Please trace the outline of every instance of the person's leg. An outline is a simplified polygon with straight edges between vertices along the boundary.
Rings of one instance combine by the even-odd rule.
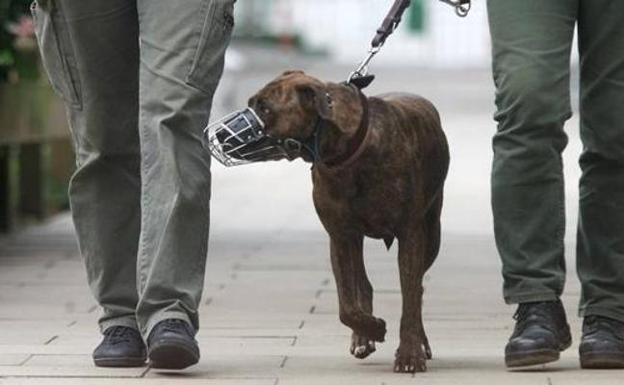
[[[598,315],[614,318],[624,322],[624,34],[622,30],[624,23],[624,2],[604,0],[583,0],[581,4],[581,12],[579,18],[579,47],[581,58],[581,132],[584,148],[580,163],[583,173],[580,182],[580,198],[577,259],[578,273],[582,283],[581,316]]]
[[[492,174],[492,203],[496,242],[503,264],[504,296],[507,303],[518,303],[555,300],[562,294],[565,277],[564,244],[564,192],[561,154],[567,143],[567,137],[563,129],[564,122],[571,116],[569,92],[569,60],[579,1],[561,0],[488,0],[488,8],[493,47],[493,72],[496,89],[496,97],[498,130],[493,139],[494,156]]]
[[[224,55],[233,25],[233,0],[139,0],[137,4],[140,28],[140,108],[139,127],[141,139],[142,213],[142,226],[138,256],[138,285],[140,300],[136,311],[138,323],[145,339],[158,323],[167,319],[176,319],[188,322],[196,331],[199,327],[197,310],[202,292],[208,241],[210,184],[210,154],[202,146],[202,133],[208,121],[213,96],[223,70]]]
[[[47,1],[41,0],[33,8],[43,59],[53,85],[66,102],[75,147],[77,168],[70,182],[70,202],[81,251],[86,263],[89,283],[96,299],[103,309],[100,324],[102,331],[112,326],[125,326],[137,329],[135,310],[138,300],[136,285],[136,263],[140,226],[140,191],[138,117],[138,24],[135,3],[129,0],[87,0],[75,1],[65,0]]]
[[[579,161],[583,172],[580,183],[579,220],[577,238],[577,270],[582,286],[579,314],[584,317],[583,336],[579,349],[581,364],[583,368],[624,368],[624,232],[624,81],[624,35],[621,28],[624,23],[624,2],[605,0],[582,0],[579,18],[579,48],[581,60],[581,137],[585,147]]]
[[[507,303],[520,303],[515,318],[517,322],[513,333],[505,349],[505,363],[510,367],[541,364],[557,360],[561,351],[570,346],[571,338],[564,310],[559,298],[563,290],[565,278],[564,243],[564,190],[561,154],[567,143],[567,137],[563,129],[564,122],[571,116],[569,89],[569,60],[578,8],[578,0],[488,0],[488,8],[493,47],[493,73],[497,91],[496,96],[498,128],[493,140],[494,156],[492,174],[492,203],[496,243],[503,264],[504,298]]]
[[[145,364],[146,349],[138,330],[135,314],[138,298],[136,286],[136,264],[140,225],[140,159],[138,125],[138,21],[135,3],[131,0],[96,1],[40,0],[32,6],[43,60],[53,86],[66,102],[75,147],[77,168],[70,182],[70,201],[81,252],[85,260],[90,287],[103,312],[99,322],[104,338],[92,355],[97,366],[140,366]]]

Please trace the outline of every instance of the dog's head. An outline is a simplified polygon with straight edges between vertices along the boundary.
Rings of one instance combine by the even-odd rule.
[[[312,137],[320,118],[324,121],[329,128],[348,133],[357,129],[362,109],[357,91],[352,87],[346,86],[341,84],[325,83],[300,71],[287,71],[268,84],[248,100],[248,104],[258,115],[265,124],[265,129],[268,136],[278,139],[290,138],[304,141]],[[305,152],[300,155],[305,159],[310,155]]]

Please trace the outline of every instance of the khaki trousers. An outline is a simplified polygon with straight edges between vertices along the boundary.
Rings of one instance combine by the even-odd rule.
[[[114,325],[123,325],[139,329],[146,338],[155,323],[166,318],[182,318],[198,328],[198,308],[203,287],[209,227],[210,155],[201,146],[202,131],[208,121],[213,96],[223,70],[224,55],[233,27],[233,0],[39,0],[33,8],[42,57],[52,85],[66,103],[76,153],[77,169],[70,183],[70,200],[73,217],[92,292],[103,310],[100,325],[102,330]]]

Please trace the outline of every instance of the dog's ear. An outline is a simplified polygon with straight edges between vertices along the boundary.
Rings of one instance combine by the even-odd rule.
[[[304,108],[316,111],[321,118],[330,122],[339,130],[345,133],[351,133],[358,129],[362,113],[362,109],[359,97],[351,88],[343,85],[330,83],[324,84],[308,83],[310,84],[302,84],[295,87],[301,104]]]
[[[322,118],[327,120],[331,119],[332,113],[332,109],[331,100],[325,89],[321,85],[313,84],[302,84],[296,86],[295,89],[300,103],[305,110],[314,111]]]

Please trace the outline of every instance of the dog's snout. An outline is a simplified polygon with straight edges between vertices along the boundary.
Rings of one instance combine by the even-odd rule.
[[[273,111],[271,105],[263,98],[256,98],[250,106],[257,114],[263,121],[267,122],[271,115]]]
[[[247,104],[249,108],[255,109],[255,108],[257,104],[258,97],[256,96],[252,96],[252,97],[248,99],[248,103]]]

